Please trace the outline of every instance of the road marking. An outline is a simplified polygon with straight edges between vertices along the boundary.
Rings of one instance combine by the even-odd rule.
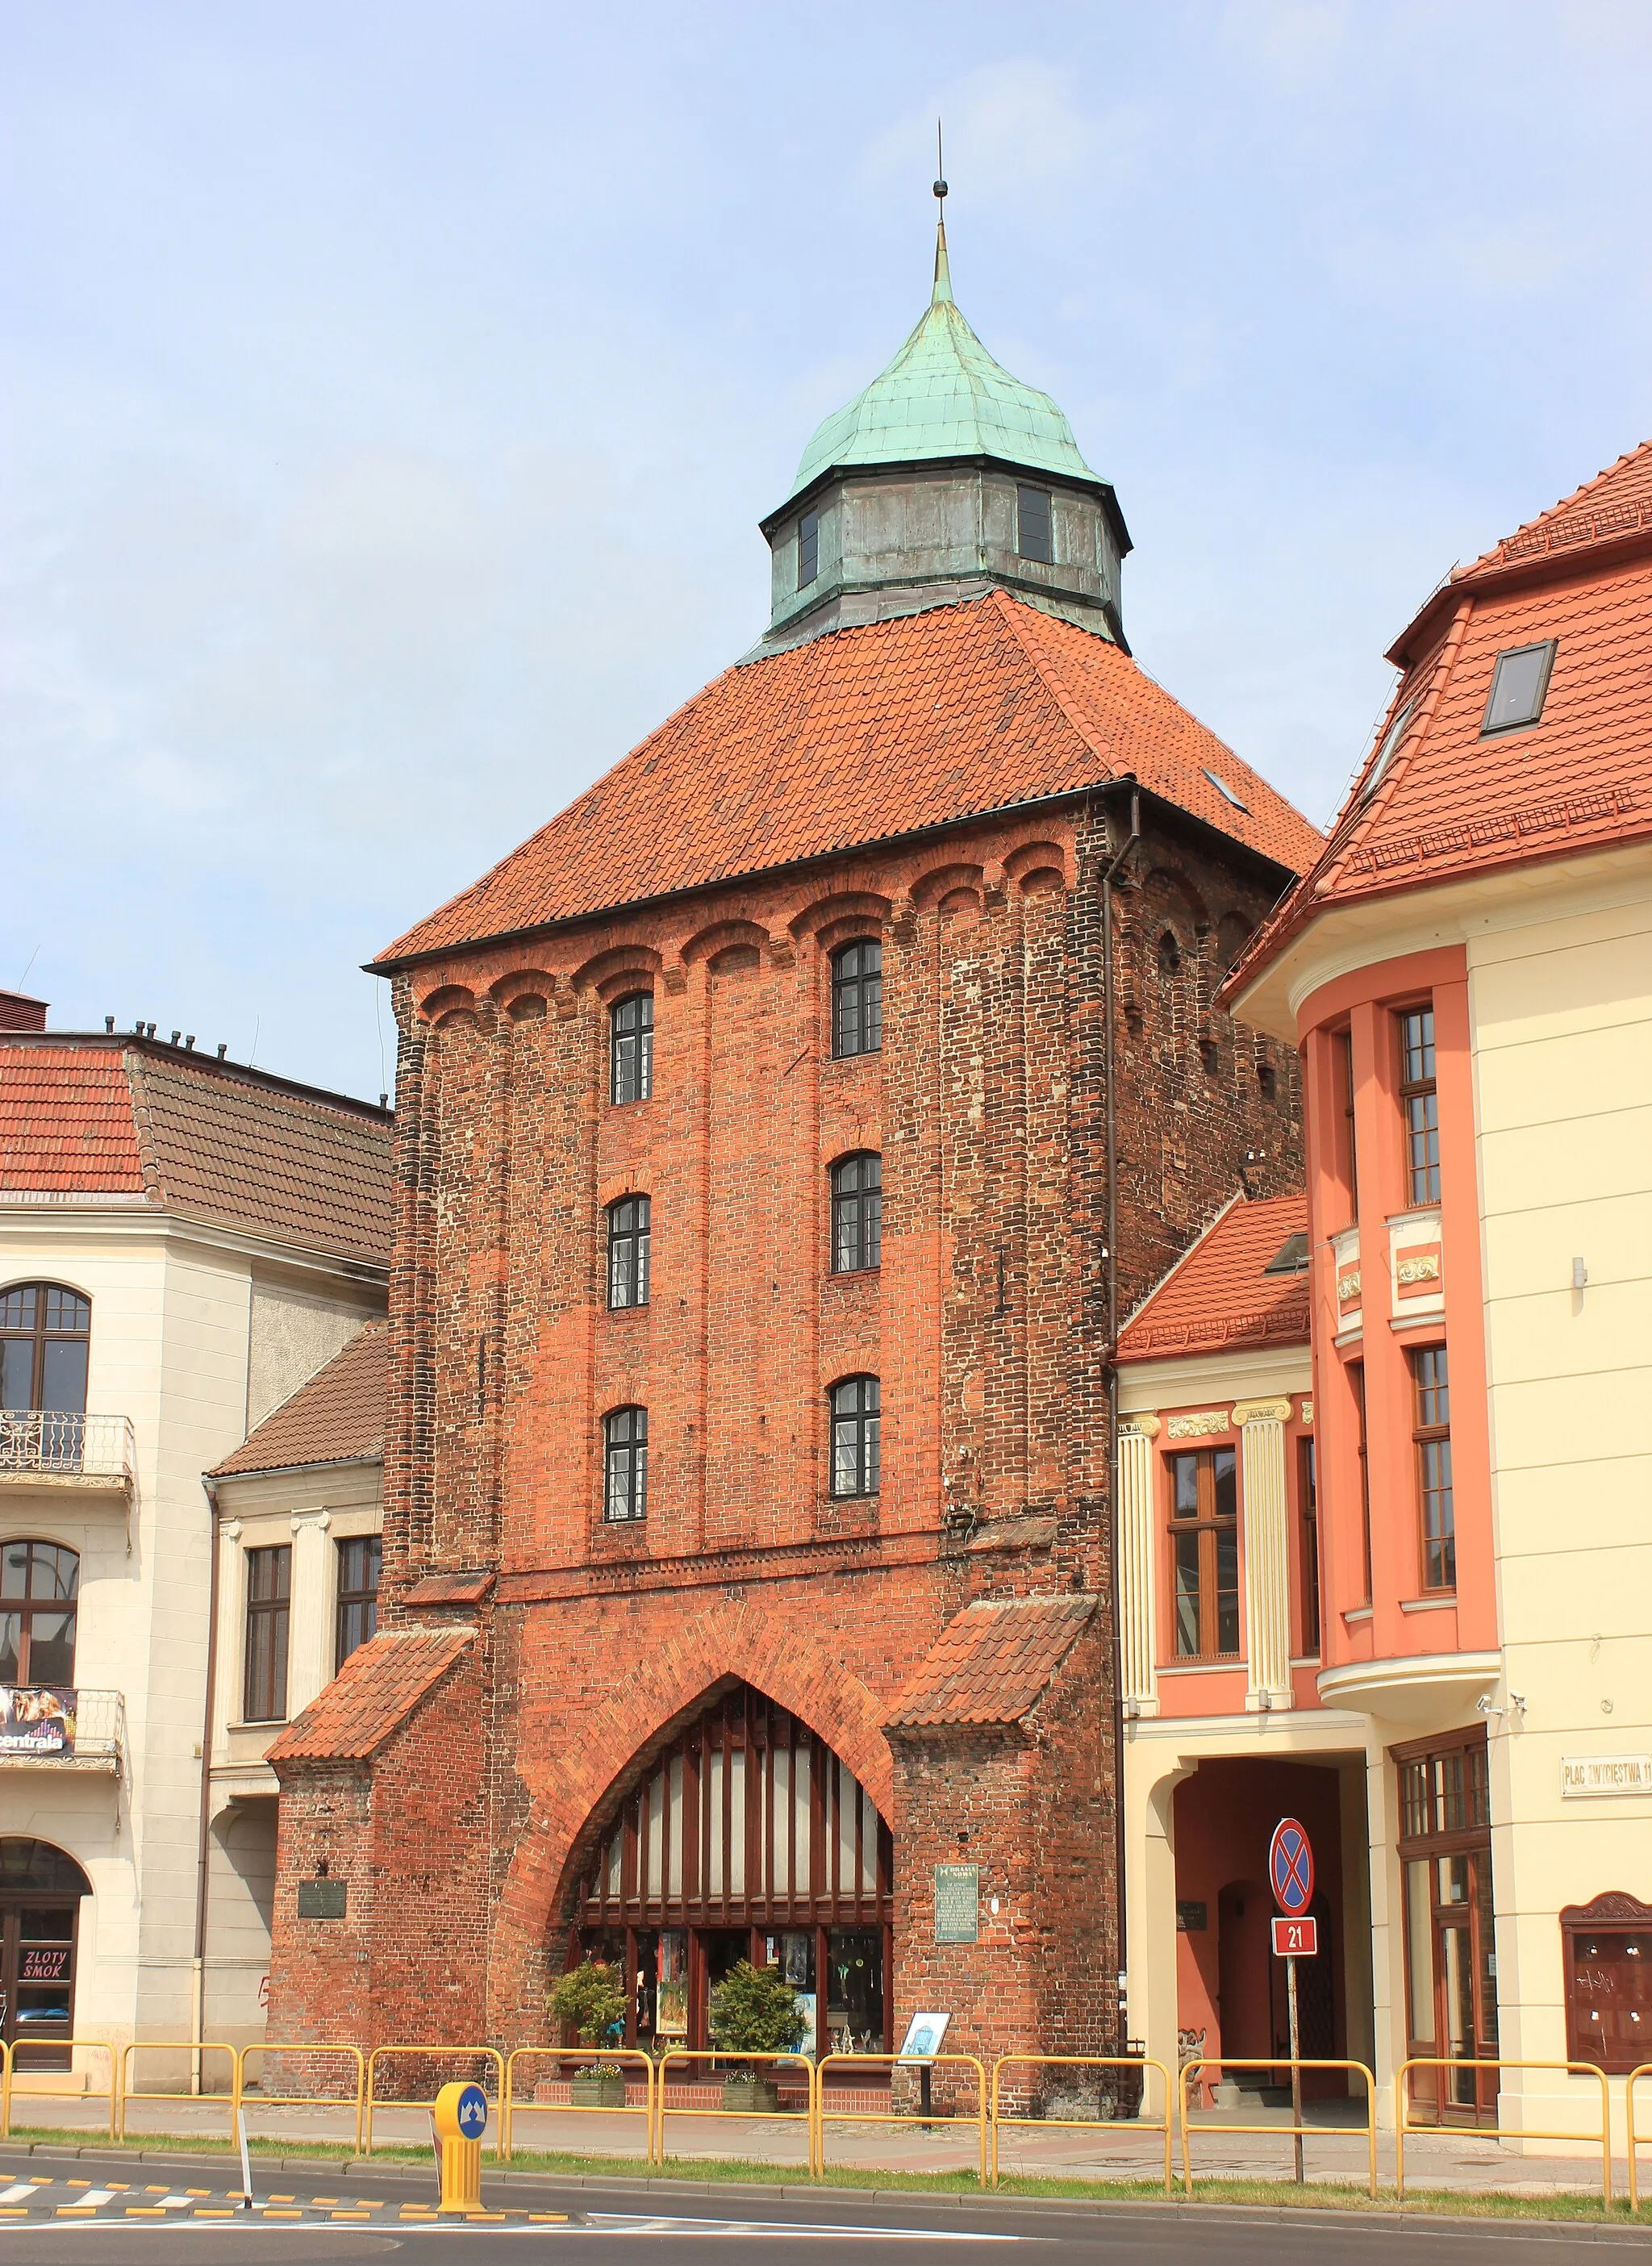
[[[49,2184],[49,2182],[22,2182],[8,2187],[0,2193],[0,2205],[9,2205],[18,2204],[33,2198],[38,2184]]]
[[[646,2217],[592,2212],[585,2215],[584,2224],[594,2231],[618,2233],[693,2233],[706,2235],[803,2239],[843,2239],[872,2238],[933,2241],[1013,2241],[1027,2238],[1017,2234],[947,2229],[705,2219],[660,2215]]]

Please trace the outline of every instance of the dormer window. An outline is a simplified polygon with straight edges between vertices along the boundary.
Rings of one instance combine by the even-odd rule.
[[[1017,552],[1020,557],[1038,563],[1053,564],[1051,530],[1051,498],[1049,491],[1021,485],[1018,489],[1017,530]]]
[[[1503,651],[1496,660],[1490,693],[1481,730],[1483,735],[1535,724],[1540,718],[1556,648],[1555,640]]]
[[[818,575],[819,515],[811,510],[802,515],[799,523],[798,544],[798,588],[801,589],[813,582]]]

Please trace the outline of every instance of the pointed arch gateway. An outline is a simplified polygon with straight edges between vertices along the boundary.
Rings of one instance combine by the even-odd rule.
[[[850,1767],[808,1724],[749,1683],[727,1684],[649,1752],[597,1831],[591,1865],[576,1891],[566,1963],[604,1956],[629,1978],[625,2043],[709,2043],[710,1992],[739,1958],[778,1968],[800,1995],[814,2031],[810,2044],[891,2051],[894,1844],[889,1827]]]

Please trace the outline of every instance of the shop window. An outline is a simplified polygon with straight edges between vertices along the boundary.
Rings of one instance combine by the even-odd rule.
[[[292,1553],[290,1544],[252,1549],[247,1552],[247,1590],[243,1720],[248,1722],[279,1721],[286,1718]]]
[[[1400,1049],[1400,1097],[1405,1125],[1407,1200],[1412,1207],[1433,1204],[1440,1202],[1440,1152],[1434,1012],[1432,1006],[1407,1011],[1398,1018]]]
[[[1027,486],[1018,486],[1017,549],[1020,557],[1039,563],[1053,563],[1051,498],[1050,492]]]
[[[881,1265],[881,1159],[877,1153],[863,1152],[840,1159],[831,1169],[831,1271],[842,1273],[875,1269]]]
[[[797,584],[800,590],[810,584],[817,578],[818,562],[819,517],[817,512],[810,511],[802,515],[799,523]]]
[[[651,1234],[651,1199],[645,1195],[624,1198],[608,1206],[608,1306],[614,1310],[647,1305],[649,1300]]]
[[[1236,1451],[1231,1448],[1178,1454],[1171,1458],[1172,1504],[1171,1541],[1175,1655],[1183,1659],[1236,1658],[1239,1651],[1239,1615]]]
[[[36,1412],[18,1445],[31,1468],[78,1469],[84,1441],[89,1351],[90,1302],[77,1292],[55,1283],[16,1284],[0,1292],[0,1411]],[[0,1425],[0,1453],[16,1428]]]
[[[13,2051],[16,2069],[69,2071],[71,2058],[79,1904],[91,1891],[91,1884],[76,1860],[53,1845],[23,1837],[0,1838],[0,2036]]]
[[[650,1099],[652,1093],[654,1027],[654,1001],[651,992],[639,992],[617,1001],[610,1012],[610,1100],[617,1107]]]
[[[1414,1439],[1417,1459],[1421,1535],[1422,1584],[1425,1590],[1452,1590],[1455,1587],[1454,1517],[1447,1353],[1444,1346],[1411,1349],[1408,1357],[1414,1392]]]
[[[832,1053],[837,1057],[852,1056],[881,1050],[882,1020],[882,949],[877,939],[860,939],[844,946],[832,954]]]
[[[1451,1739],[1393,1750],[1399,1785],[1408,2057],[1436,2057],[1454,2064],[1495,2058],[1497,2050],[1496,1963],[1492,1883],[1489,1784],[1485,1732],[1482,1729]],[[1450,2067],[1412,2071],[1413,2109],[1423,2116],[1495,2122],[1498,2072]]]
[[[46,1542],[20,1539],[7,1542],[0,1554],[0,1685],[41,1690],[74,1685],[79,1558],[72,1549]]]
[[[878,1378],[863,1375],[844,1379],[833,1386],[830,1393],[831,1436],[831,1495],[838,1499],[875,1495],[881,1485],[881,1388]]]
[[[646,1518],[647,1490],[647,1411],[633,1405],[616,1410],[604,1419],[605,1449],[604,1518],[610,1523],[635,1522]]]
[[[1314,1440],[1310,1436],[1298,1441],[1299,1585],[1302,1649],[1305,1656],[1317,1657],[1321,1646],[1320,1587],[1315,1452]]]
[[[378,1534],[342,1539],[338,1546],[338,1590],[335,1671],[341,1667],[347,1658],[376,1634],[377,1601],[382,1564],[382,1541]]]
[[[1566,1992],[1568,2059],[1591,2065],[1610,2075],[1623,2075],[1652,2060],[1652,1907],[1624,1891],[1604,1892],[1585,1906],[1568,1906],[1560,1912]]]

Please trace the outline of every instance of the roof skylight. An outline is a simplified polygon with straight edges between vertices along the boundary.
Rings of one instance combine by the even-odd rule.
[[[1249,808],[1232,787],[1218,775],[1206,766],[1201,766],[1203,775],[1218,792],[1232,807],[1248,815]]]
[[[1409,727],[1416,705],[1415,698],[1404,705],[1390,724],[1362,790],[1361,800],[1370,800]]]
[[[1556,648],[1555,640],[1506,650],[1498,655],[1481,731],[1482,735],[1531,725],[1540,719]]]
[[[1297,1232],[1289,1236],[1262,1271],[1268,1275],[1297,1274],[1307,1271],[1310,1262],[1309,1238],[1305,1232]]]

